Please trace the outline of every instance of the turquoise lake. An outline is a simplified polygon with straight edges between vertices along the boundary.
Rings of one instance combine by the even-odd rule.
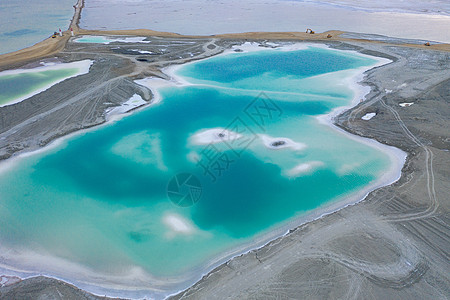
[[[217,257],[253,243],[273,230],[294,222],[313,209],[342,199],[365,188],[390,169],[391,161],[388,155],[368,145],[349,138],[317,120],[317,116],[330,113],[333,109],[350,104],[355,94],[345,79],[354,75],[357,68],[374,66],[378,60],[352,53],[312,47],[304,50],[289,51],[271,50],[223,55],[185,65],[176,72],[190,84],[159,89],[162,101],[109,125],[78,135],[47,151],[19,159],[0,174],[0,242],[3,248],[61,258],[104,274],[121,274],[136,265],[157,278],[171,278],[186,273],[203,272]],[[209,143],[195,139],[212,129],[225,132],[225,138]],[[177,179],[190,178],[190,187],[180,183],[180,190],[176,194],[173,177],[182,173]],[[27,263],[20,262],[22,268],[32,268],[33,259]],[[64,275],[64,265],[58,269]],[[277,149],[275,141],[282,141]]]

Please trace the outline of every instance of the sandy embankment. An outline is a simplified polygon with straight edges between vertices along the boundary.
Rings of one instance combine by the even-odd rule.
[[[140,36],[149,36],[175,38],[214,38],[236,40],[271,40],[326,41],[354,41],[374,43],[383,43],[383,42],[364,39],[358,39],[342,38],[338,36],[345,32],[333,30],[321,33],[312,34],[308,34],[304,32],[255,32],[217,35],[209,36],[185,36],[174,33],[154,31],[146,29],[105,31],[78,29],[78,26],[73,25],[75,35],[117,35]],[[63,37],[49,38],[31,47],[27,48],[11,53],[0,55],[0,71],[13,67],[41,58],[53,55],[64,49],[64,47],[71,36],[70,30],[63,32]],[[434,44],[430,46],[411,44],[402,44],[403,47],[410,47],[422,49],[429,49],[443,51],[450,51],[450,44]],[[327,38],[328,34],[333,37]]]

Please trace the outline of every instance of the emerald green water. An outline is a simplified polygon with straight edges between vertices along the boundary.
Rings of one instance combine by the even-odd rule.
[[[205,264],[224,253],[243,246],[320,206],[343,198],[368,186],[390,168],[390,158],[382,152],[350,138],[317,121],[316,116],[329,113],[335,108],[349,104],[354,94],[344,79],[355,74],[354,68],[374,65],[376,61],[367,57],[331,50],[311,48],[297,51],[272,50],[224,55],[186,65],[177,73],[192,84],[160,89],[161,102],[110,125],[78,136],[49,151],[20,159],[0,175],[0,241],[2,246],[11,249],[27,249],[39,254],[59,257],[107,274],[121,274],[135,265],[158,278],[175,277],[187,272],[204,271]],[[167,192],[171,178],[181,172],[192,174],[200,181],[202,190],[201,198],[193,206],[179,207],[169,200]],[[194,134],[210,128],[225,128],[243,134],[240,139],[200,145],[193,142]],[[264,137],[289,138],[305,147],[271,150],[263,142]],[[210,163],[208,170],[198,163]],[[208,160],[212,155],[216,155],[216,161]]]
[[[50,86],[64,78],[72,76],[79,72],[79,68],[64,68],[66,69],[46,70],[38,72],[23,72],[15,74],[1,75],[0,73],[0,105],[4,105],[32,93],[37,90]]]

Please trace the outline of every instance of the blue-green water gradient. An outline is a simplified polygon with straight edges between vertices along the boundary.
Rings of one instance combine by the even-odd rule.
[[[14,74],[0,76],[0,105],[8,104],[7,103],[31,93],[36,90],[52,84],[64,78],[70,77],[80,71],[76,68],[65,68],[67,69],[50,70],[38,72],[25,72]]]
[[[345,78],[353,74],[355,68],[374,65],[376,61],[369,58],[333,50],[310,48],[297,51],[270,50],[250,53],[234,53],[186,65],[178,73],[194,84],[160,89],[162,102],[112,124],[76,137],[45,153],[24,158],[17,162],[12,170],[0,173],[0,241],[4,247],[27,249],[63,258],[107,274],[119,274],[131,266],[138,266],[156,276],[175,276],[198,268],[224,252],[246,244],[317,207],[340,199],[367,186],[381,176],[389,167],[389,157],[382,152],[351,139],[318,122],[316,117],[350,103],[354,92],[345,84]],[[193,135],[206,129],[217,128],[236,129],[236,120],[245,123],[242,140],[252,141],[228,147],[222,143],[213,145],[230,159],[226,169],[209,176],[197,162],[199,158],[205,162],[207,145],[193,144]],[[202,184],[202,195],[198,202],[189,207],[177,207],[167,198],[167,186],[170,179],[180,171],[194,174]],[[267,117],[269,111],[260,108],[265,115],[263,125],[245,113],[259,100],[258,96],[276,107],[271,117]],[[263,137],[288,138],[305,147],[273,150],[264,145]],[[292,172],[298,165],[311,166],[307,171]]]

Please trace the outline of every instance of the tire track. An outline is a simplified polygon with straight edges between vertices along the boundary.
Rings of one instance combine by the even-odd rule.
[[[381,105],[388,110],[393,114],[397,122],[400,126],[408,138],[419,147],[422,148],[426,155],[425,160],[427,183],[427,190],[430,202],[430,204],[427,209],[421,212],[399,215],[392,217],[386,217],[385,219],[392,222],[401,222],[424,218],[432,216],[438,209],[439,205],[435,190],[435,181],[433,167],[433,154],[431,150],[426,146],[413,134],[411,132],[401,118],[397,111],[393,108],[385,103],[383,97],[380,101]]]

